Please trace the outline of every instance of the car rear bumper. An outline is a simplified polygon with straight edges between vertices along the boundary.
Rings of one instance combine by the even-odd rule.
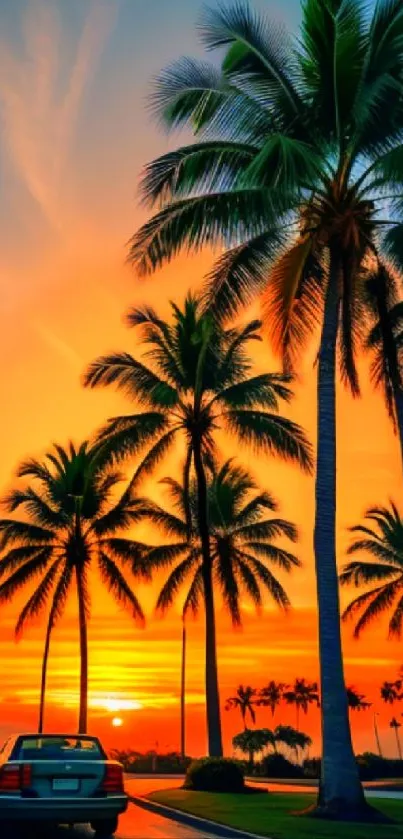
[[[111,796],[107,798],[86,798],[80,799],[64,798],[25,798],[14,796],[8,796],[0,795],[0,821],[25,821],[32,820],[57,823],[86,823],[115,817],[127,810],[128,802],[128,797],[124,795]]]

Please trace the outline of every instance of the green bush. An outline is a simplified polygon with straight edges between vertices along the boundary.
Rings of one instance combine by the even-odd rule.
[[[184,788],[191,790],[210,792],[235,793],[243,792],[245,788],[243,772],[238,763],[233,760],[221,758],[204,758],[193,761],[187,771]]]
[[[266,777],[270,778],[289,779],[295,779],[302,778],[304,773],[301,767],[287,759],[285,756],[280,753],[273,753],[264,757],[261,763],[262,769],[262,774]]]

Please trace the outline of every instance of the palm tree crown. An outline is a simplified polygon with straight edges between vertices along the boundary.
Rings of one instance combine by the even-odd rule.
[[[394,682],[385,680],[381,686],[380,693],[382,699],[385,703],[390,704],[394,704],[395,701],[399,701],[403,699],[402,688],[402,680],[400,679],[393,681]]]
[[[301,709],[306,715],[311,704],[315,704],[319,707],[319,701],[318,684],[315,682],[309,682],[304,678],[296,678],[292,687],[282,693],[287,704],[294,705],[296,709],[297,725],[297,731],[299,726],[299,713]]]
[[[351,710],[357,711],[366,710],[373,704],[367,701],[366,700],[365,695],[357,692],[354,687],[348,686],[346,689],[347,693],[347,697],[348,705]]]
[[[392,502],[389,507],[375,507],[368,510],[365,516],[369,524],[353,526],[350,531],[359,535],[348,548],[348,554],[364,553],[369,555],[370,559],[358,559],[347,564],[340,575],[341,585],[353,584],[357,587],[372,585],[372,588],[357,596],[344,611],[343,619],[356,619],[354,633],[357,638],[363,629],[369,625],[375,618],[384,613],[390,612],[389,631],[390,635],[400,637],[403,617],[403,521],[396,507]]]
[[[154,112],[168,127],[190,127],[197,141],[162,156],[147,166],[141,190],[152,207],[163,206],[132,238],[130,257],[140,274],[155,269],[184,247],[196,250],[206,244],[229,249],[218,260],[207,282],[206,302],[227,317],[267,287],[266,309],[275,346],[289,353],[291,340],[308,339],[322,312],[330,254],[338,252],[337,271],[341,305],[340,331],[342,372],[355,393],[359,390],[354,361],[355,336],[360,324],[359,308],[364,298],[363,272],[369,256],[377,260],[380,253],[403,258],[402,240],[403,218],[403,158],[402,151],[403,105],[399,96],[403,70],[400,44],[403,31],[403,17],[400,0],[379,1],[371,17],[364,3],[338,0],[304,0],[300,35],[296,41],[245,3],[205,9],[198,29],[207,50],[226,49],[221,68],[188,58],[178,60],[160,74],[153,97]],[[391,203],[393,216],[388,216],[386,196]]]
[[[196,437],[201,440],[204,456],[214,453],[214,430],[220,427],[235,435],[243,442],[298,462],[305,469],[311,469],[311,449],[300,427],[278,414],[279,402],[291,400],[290,377],[277,374],[251,375],[251,363],[246,351],[250,343],[259,339],[259,322],[254,320],[241,329],[224,329],[203,313],[200,301],[189,295],[182,310],[172,303],[172,323],[163,322],[152,309],[133,309],[127,314],[128,325],[139,328],[149,367],[126,353],[115,353],[99,358],[90,365],[85,376],[85,384],[90,387],[113,386],[123,391],[144,410],[140,413],[111,419],[100,438],[108,445],[114,459],[137,454],[148,443],[153,444],[139,469],[139,475],[151,470],[177,439],[180,432],[185,436],[188,454],[188,475]]]
[[[17,636],[23,631],[28,622],[42,613],[49,604],[48,630],[52,630],[64,611],[69,593],[75,582],[78,596],[81,629],[83,633],[90,608],[89,572],[94,563],[103,582],[118,602],[129,609],[136,621],[143,623],[144,615],[136,595],[127,582],[125,570],[129,559],[134,570],[141,554],[141,546],[131,539],[123,538],[122,534],[137,520],[139,505],[128,488],[117,499],[112,500],[121,476],[115,472],[106,472],[98,459],[98,450],[85,442],[78,449],[71,443],[66,449],[57,445],[40,461],[32,458],[23,463],[18,470],[18,478],[28,478],[30,483],[23,488],[13,489],[4,502],[9,512],[24,511],[26,518],[0,518],[1,549],[0,574],[4,581],[0,586],[0,602],[10,601],[20,589],[34,582],[36,587],[21,612],[16,625]],[[86,724],[86,706],[80,717],[81,721],[80,730],[84,731]],[[86,658],[86,635],[81,637],[85,647],[82,651]]]
[[[269,707],[271,711],[272,716],[274,716],[277,707],[282,701],[286,684],[281,682],[277,682],[274,680],[270,680],[259,692],[259,699],[257,704]]]
[[[257,693],[255,689],[250,686],[245,686],[241,685],[237,688],[236,695],[228,698],[226,702],[226,710],[230,710],[234,708],[239,708],[244,726],[246,730],[246,717],[249,712],[252,723],[255,724],[256,720],[256,716],[254,708],[256,704],[256,697]]]
[[[300,565],[298,558],[285,549],[272,543],[276,536],[285,536],[293,541],[297,540],[297,531],[294,525],[284,519],[266,516],[276,508],[275,500],[267,493],[258,493],[254,482],[248,473],[230,460],[225,463],[217,473],[211,475],[208,484],[208,511],[213,575],[234,625],[239,625],[242,619],[241,610],[242,594],[247,595],[257,607],[262,606],[267,595],[281,607],[287,609],[290,604],[286,591],[270,569],[271,565],[287,572]],[[186,520],[186,497],[183,487],[172,479],[165,479],[175,509],[172,513],[153,503],[143,502],[143,514],[160,527],[170,537],[179,540],[174,543],[160,544],[144,556],[144,562],[149,569],[174,564],[174,568],[160,592],[156,606],[163,611],[172,605],[178,594],[179,587],[189,580],[183,613],[198,611],[203,595],[201,575],[201,550],[196,518],[196,491],[194,483],[190,484],[189,503],[192,526],[189,537]]]

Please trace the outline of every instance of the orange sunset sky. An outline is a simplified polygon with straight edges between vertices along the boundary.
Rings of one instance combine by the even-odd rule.
[[[0,284],[0,346],[2,377],[0,485],[6,491],[18,462],[28,454],[40,455],[52,441],[82,440],[108,417],[130,407],[113,393],[84,391],[79,383],[82,370],[94,356],[112,349],[133,350],[135,336],[124,328],[121,317],[129,305],[147,301],[166,314],[169,298],[180,302],[189,286],[195,289],[212,261],[210,254],[181,258],[149,280],[140,282],[125,264],[125,242],[146,216],[136,197],[139,172],[146,160],[177,145],[179,137],[166,138],[149,119],[145,102],[150,80],[161,67],[181,54],[202,55],[194,30],[200,0],[4,0],[0,0]],[[139,595],[148,617],[146,630],[137,630],[94,579],[90,631],[90,728],[116,747],[175,749],[179,743],[180,606],[162,621],[152,614],[159,581],[152,587],[140,586]],[[318,677],[312,544],[313,480],[299,475],[295,469],[244,451],[240,453],[260,483],[278,497],[283,515],[298,523],[302,534],[298,550],[305,567],[286,582],[294,608],[287,618],[268,608],[259,618],[245,606],[243,630],[234,633],[218,602],[218,650],[222,699],[230,696],[240,681],[258,686],[273,677],[288,682],[297,676]],[[346,393],[339,393],[339,556],[342,563],[348,538],[347,527],[358,522],[369,504],[400,498],[401,472],[398,447],[379,397],[370,392],[364,364],[364,398],[354,403]],[[1,612],[0,738],[11,731],[35,728],[44,625],[33,626],[16,646],[12,631],[21,599]],[[386,640],[386,624],[379,624],[359,642],[352,640],[350,627],[344,632],[346,679],[374,702],[385,752],[392,755],[394,746],[388,725],[392,712],[379,704],[379,685],[384,678],[394,678],[401,663],[400,644]],[[77,639],[74,601],[55,634],[51,652],[47,714],[47,727],[75,727],[78,678]],[[199,620],[189,625],[188,666],[188,752],[198,754],[205,752],[203,688],[203,624]],[[315,439],[315,384],[310,353],[290,412]],[[299,0],[261,0],[255,4],[296,30],[299,18]],[[353,719],[356,748],[375,750],[372,710]],[[237,714],[222,712],[226,745],[241,726]],[[256,356],[257,367],[275,369],[277,363],[264,343]],[[108,698],[123,706],[121,730],[112,730]],[[315,710],[302,725],[317,738],[318,716]],[[294,723],[292,711],[281,712],[281,721]],[[231,440],[222,441],[226,455],[232,453]],[[159,477],[176,467],[172,457]],[[257,722],[271,724],[263,709]],[[143,488],[155,495],[155,479]]]

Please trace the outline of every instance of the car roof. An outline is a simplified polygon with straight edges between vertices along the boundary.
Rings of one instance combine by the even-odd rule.
[[[15,733],[10,735],[10,739],[27,738],[43,739],[48,738],[67,738],[82,739],[99,740],[99,738],[95,735],[60,732],[48,732],[44,733],[30,732],[24,732],[20,733]]]

